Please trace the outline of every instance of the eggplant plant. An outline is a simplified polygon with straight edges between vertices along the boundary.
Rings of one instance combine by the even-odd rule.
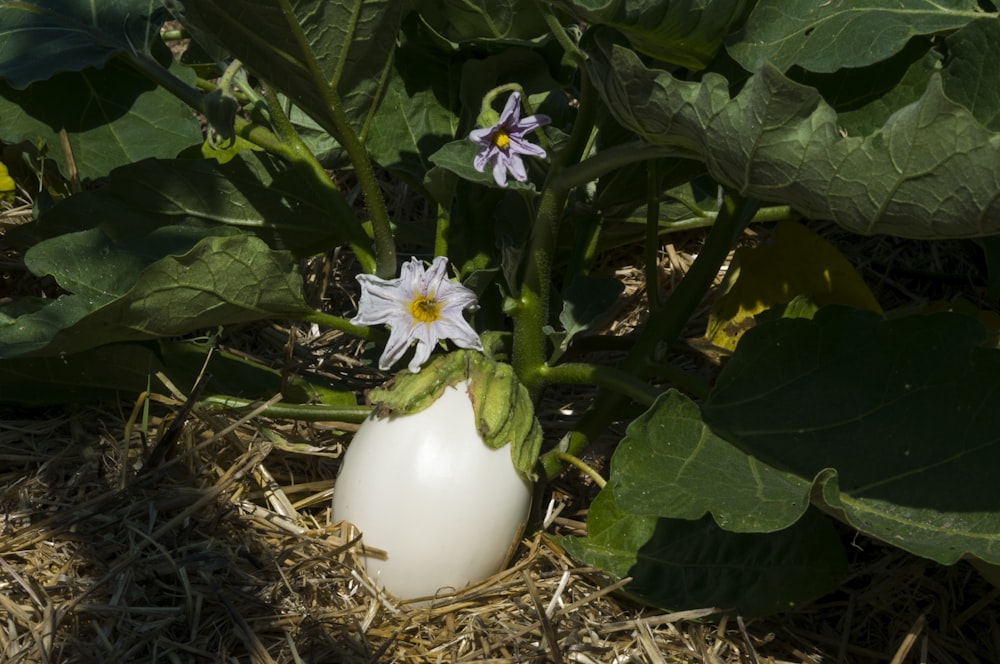
[[[630,582],[624,590],[665,609],[726,605],[747,615],[774,612],[831,591],[845,570],[844,526],[945,565],[968,559],[985,570],[1000,563],[1000,511],[992,473],[999,463],[996,325],[989,313],[953,302],[898,312],[872,294],[853,263],[821,235],[834,223],[841,234],[894,236],[924,243],[970,238],[991,270],[997,266],[1000,195],[1000,24],[993,1],[872,0],[862,5],[781,0],[486,0],[475,4],[452,0],[113,0],[0,0],[0,104],[4,205],[28,191],[34,204],[31,223],[6,229],[2,241],[23,251],[25,271],[59,285],[56,298],[17,297],[0,303],[0,400],[26,405],[141,393],[159,371],[181,384],[190,373],[191,347],[176,338],[265,319],[305,322],[365,340],[380,371],[398,372],[362,406],[354,391],[301,378],[279,382],[273,372],[219,354],[202,403],[266,398],[282,388],[284,403],[269,414],[340,421],[372,411],[346,450],[332,513],[360,529],[370,576],[398,597],[423,597],[479,580],[501,567],[526,520],[529,481],[554,479],[618,422],[627,427],[611,458],[609,478],[589,508],[586,536],[557,538],[571,556]],[[354,258],[361,292],[356,311],[316,309],[304,298],[301,260],[337,249]],[[562,437],[545,431],[533,409],[560,384],[598,387]],[[641,257],[645,280],[642,322],[626,337],[608,333],[624,287],[615,269]],[[667,292],[658,258],[662,245],[693,231],[704,237],[693,263]],[[387,179],[427,205],[421,221],[397,220],[383,185]],[[681,355],[708,348],[697,360],[724,358],[708,383]],[[711,302],[703,338],[684,340],[704,303]],[[732,253],[751,225],[765,241]],[[996,273],[990,271],[985,299],[996,304]],[[351,172],[351,189],[331,172]]]

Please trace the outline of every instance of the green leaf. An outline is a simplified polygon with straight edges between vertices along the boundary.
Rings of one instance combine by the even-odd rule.
[[[42,307],[7,319],[0,329],[0,359],[28,354],[43,355],[69,354],[108,343],[183,335],[199,329],[275,317],[295,316],[311,310],[301,298],[302,283],[289,253],[269,250],[262,241],[251,236],[238,235],[229,237],[207,237],[182,256],[168,256],[146,267],[131,288],[120,296],[64,295]],[[32,269],[41,274],[65,269],[54,263],[59,254],[46,255],[43,243],[29,252]],[[90,269],[99,274],[105,269],[96,256],[83,254],[78,271]]]
[[[721,529],[709,518],[694,521],[659,519],[653,537],[637,552],[637,564],[627,573],[633,578],[625,590],[642,601],[671,610],[681,610],[714,607],[734,609],[745,617],[763,616],[790,609],[836,590],[846,571],[846,556],[837,531],[828,518],[811,509],[804,517],[788,528],[775,533],[733,533]]]
[[[563,0],[558,4],[590,25],[603,25],[617,29],[625,36],[636,50],[660,60],[693,69],[702,69],[710,63],[722,44],[722,38],[741,24],[755,3],[751,0],[593,0]]]
[[[314,190],[283,162],[263,153],[244,151],[221,166],[215,160],[150,159],[118,168],[111,172],[107,187],[74,195],[40,216],[39,221],[24,228],[21,233],[45,237],[96,227],[102,228],[109,237],[116,239],[138,237],[170,224],[206,227],[226,226],[257,234],[275,249],[287,249],[299,256],[312,255],[338,245],[342,239],[338,215],[353,217],[353,213],[340,193],[329,189],[324,197]],[[335,210],[328,205],[331,196],[341,203]]]
[[[470,43],[492,43],[519,44],[534,40],[548,33],[548,29],[536,3],[531,0],[421,0],[417,10],[420,18],[439,38],[454,47]]]
[[[103,68],[62,73],[19,90],[0,80],[0,140],[10,143],[43,143],[48,147],[47,155],[57,161],[64,174],[69,174],[66,156],[60,142],[59,131],[65,129],[76,168],[82,178],[98,178],[119,166],[153,156],[173,157],[185,148],[201,141],[201,130],[197,119],[190,110],[164,89],[157,87],[139,73],[122,62],[114,61]],[[192,83],[195,79],[191,72],[176,67],[175,74]]]
[[[382,166],[404,174],[421,183],[432,166],[428,157],[454,138],[458,127],[458,116],[452,109],[458,106],[458,68],[453,65],[450,58],[415,40],[409,40],[397,50],[394,70],[389,80],[385,96],[375,118],[369,135],[368,146],[373,158]]]
[[[727,46],[730,55],[749,71],[756,69],[760,60],[766,60],[777,69],[783,71],[794,65],[816,72],[833,72],[839,69],[863,67],[888,58],[904,48],[908,40],[918,35],[929,35],[959,28],[984,15],[976,0],[865,0],[861,2],[816,2],[812,0],[760,0],[749,17],[738,41]]]
[[[165,17],[159,0],[102,0],[98,5],[89,0],[0,0],[0,77],[14,89],[21,90],[34,82],[48,79],[60,72],[80,71],[89,68],[101,68],[114,56],[135,51],[151,53],[157,48],[165,52],[158,31]]]
[[[598,495],[588,509],[587,522],[587,535],[583,537],[560,537],[556,540],[576,559],[597,567],[618,578],[625,578],[637,562],[639,549],[650,540],[656,528],[657,518],[653,516],[630,513],[619,508],[616,503],[613,484],[609,483]]]
[[[290,0],[280,3],[258,0],[232,0],[222,3],[211,0],[180,0],[185,10],[184,21],[211,35],[259,76],[292,99],[330,133],[339,139],[331,101],[337,97],[351,129],[364,140],[388,79],[402,11],[402,0],[352,0],[348,2],[331,2],[324,0]]]
[[[680,81],[664,71],[648,69],[631,50],[609,42],[598,34],[587,66],[597,87],[616,119],[651,143],[676,147],[679,155],[698,154],[715,180],[743,195],[792,206],[806,217],[833,220],[850,230],[864,234],[879,233],[918,238],[973,237],[1000,232],[1000,136],[984,128],[967,109],[945,97],[939,76],[933,77],[919,101],[897,110],[880,129],[868,136],[842,136],[836,113],[815,90],[795,83],[767,65],[753,75],[736,97],[730,98],[727,80],[715,74],[706,74],[700,83]]]
[[[430,162],[471,182],[499,189],[521,190],[532,192],[536,191],[534,185],[529,181],[523,183],[509,177],[506,188],[496,184],[489,166],[482,172],[475,171],[473,163],[478,146],[466,138],[453,141],[446,144],[436,152],[430,156]]]
[[[755,316],[804,296],[817,305],[840,304],[864,308],[882,314],[882,309],[856,269],[836,247],[798,222],[784,221],[777,224],[773,234],[767,241],[755,246],[737,248],[719,295],[713,304],[705,336],[713,345],[734,350],[743,332],[753,326]]]
[[[828,519],[812,512],[789,529],[769,534],[730,533],[722,530],[707,518],[694,521],[655,518],[623,511],[616,503],[617,488],[612,481],[602,490],[589,509],[587,520],[588,535],[582,538],[562,537],[556,539],[575,559],[602,569],[617,578],[632,577],[624,591],[639,601],[669,610],[680,610],[711,607],[736,610],[745,616],[758,616],[776,612],[817,597],[834,589],[846,569],[845,555],[837,534]]]
[[[977,20],[951,35],[945,41],[948,57],[942,76],[945,91],[949,97],[967,107],[981,124],[992,130],[1000,130],[1000,89],[994,83],[1000,79],[1000,22],[995,18]]]
[[[729,530],[744,532],[773,532],[787,527],[805,513],[809,505],[809,485],[796,475],[778,471],[749,456],[715,434],[703,423],[698,405],[674,390],[662,394],[645,413],[630,424],[624,438],[613,455],[611,476],[618,506],[632,513],[695,520],[710,512],[718,524]],[[755,483],[746,478],[757,478]]]
[[[985,346],[987,331],[973,318],[947,312],[885,321],[867,311],[827,306],[812,319],[783,319],[761,324],[747,333],[724,369],[703,410],[706,423],[750,457],[781,471],[782,485],[793,475],[804,490],[813,489],[813,498],[858,530],[914,553],[948,565],[968,554],[993,564],[1000,562],[1000,501],[994,488],[1000,453],[996,432],[1000,427],[1000,394],[996,389],[996,377],[1000,371],[1000,351]],[[746,472],[730,481],[732,488],[768,492],[779,486],[758,473]],[[752,512],[774,512],[774,504],[758,501]]]
[[[566,335],[562,342],[562,350],[567,349],[573,337],[586,331],[595,325],[603,315],[607,314],[609,310],[617,301],[624,289],[624,285],[617,278],[586,275],[579,275],[573,279],[563,295],[564,305],[559,317]]]

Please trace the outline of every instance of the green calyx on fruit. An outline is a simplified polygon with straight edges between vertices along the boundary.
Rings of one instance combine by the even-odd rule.
[[[510,444],[513,465],[524,478],[531,480],[536,478],[535,468],[542,441],[541,427],[534,415],[533,405],[526,389],[517,379],[510,365],[493,361],[478,351],[460,350],[449,354],[436,357],[417,373],[402,372],[387,384],[369,391],[368,400],[378,418],[416,413],[428,407],[438,399],[447,387],[466,381],[478,431],[486,445],[494,450]]]

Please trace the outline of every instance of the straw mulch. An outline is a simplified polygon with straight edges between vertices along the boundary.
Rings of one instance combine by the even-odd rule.
[[[181,662],[321,663],[346,662],[764,663],[1000,662],[999,592],[965,563],[946,568],[845,532],[853,562],[840,590],[811,604],[765,620],[751,620],[711,606],[676,613],[638,606],[619,593],[624,584],[570,560],[549,536],[582,534],[594,487],[571,471],[547,488],[539,505],[538,527],[527,535],[508,569],[479,585],[423,603],[400,603],[376,590],[359,561],[360,539],[329,512],[340,457],[353,427],[336,423],[304,423],[188,406],[185,387],[160,384],[135,401],[42,410],[0,408],[0,656],[2,664]],[[957,289],[964,293],[979,268],[969,262],[966,244],[934,243],[932,261],[920,253],[927,245],[876,239],[862,243],[845,234],[844,249],[876,289],[880,301],[900,306],[945,296]],[[297,368],[357,381],[358,390],[379,380],[359,359],[364,345],[312,328],[261,324],[233,330],[222,343],[279,368],[294,356]],[[350,311],[355,291],[349,268],[335,254],[304,266],[309,300],[338,314]],[[552,394],[538,410],[550,443],[574,422],[590,394],[577,388]],[[644,316],[642,269],[613,267],[627,288],[608,332],[622,335]],[[663,247],[661,288],[668,292],[694,259],[701,237],[695,232]],[[53,288],[30,277],[16,252],[3,252],[6,295]],[[621,431],[617,430],[589,460],[601,469]],[[611,257],[609,266],[642,265],[639,255]],[[692,373],[711,374],[713,363],[690,358]],[[903,262],[922,268],[918,279],[893,268]],[[695,337],[704,329],[704,310],[688,332]],[[931,283],[938,290],[917,293],[915,285]],[[939,268],[940,280],[928,279],[927,266]]]

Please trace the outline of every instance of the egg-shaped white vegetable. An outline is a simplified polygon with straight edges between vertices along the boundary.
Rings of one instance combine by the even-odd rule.
[[[361,531],[363,545],[386,551],[388,558],[365,557],[367,574],[390,593],[404,600],[455,590],[484,579],[500,570],[522,529],[530,506],[531,486],[513,467],[510,448],[490,449],[478,434],[466,382],[447,388],[431,406],[414,414],[378,419],[370,417],[360,427],[346,451],[334,490],[333,518],[353,523]]]

